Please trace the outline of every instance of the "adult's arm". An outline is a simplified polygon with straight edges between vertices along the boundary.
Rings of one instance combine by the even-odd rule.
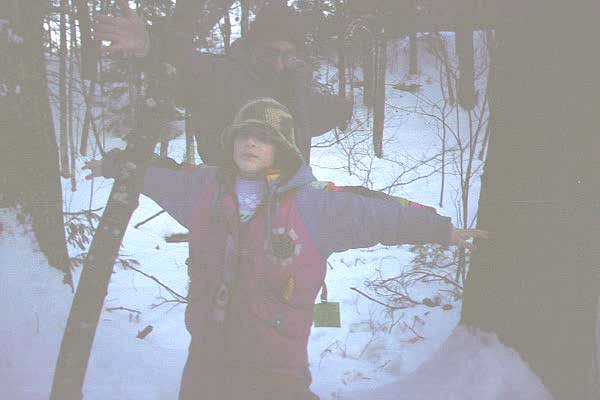
[[[290,86],[287,90],[291,92],[286,96],[290,98],[297,115],[294,118],[306,118],[306,127],[310,132],[310,136],[319,136],[337,127],[341,127],[347,125],[352,115],[353,107],[353,102],[349,99],[340,97],[336,95],[318,92],[313,86],[312,75],[308,66],[301,60],[297,59],[293,59],[290,64],[288,71],[284,74],[282,84]]]
[[[353,110],[353,102],[346,98],[342,98],[336,95],[330,94],[320,93],[313,91],[309,94],[308,104],[311,121],[312,136],[319,136],[330,131],[336,127],[346,127],[351,118]]]

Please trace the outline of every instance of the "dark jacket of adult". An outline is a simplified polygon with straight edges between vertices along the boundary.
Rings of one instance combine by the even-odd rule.
[[[344,125],[350,118],[352,111],[352,103],[335,95],[316,92],[311,86],[312,77],[305,63],[296,59],[290,68],[282,73],[280,77],[272,79],[261,78],[253,69],[247,44],[242,40],[238,40],[232,47],[229,55],[217,55],[209,53],[192,52],[187,57],[181,68],[178,91],[178,103],[191,113],[191,127],[197,142],[198,151],[204,163],[210,165],[220,165],[222,158],[220,142],[220,134],[227,125],[231,123],[237,111],[250,99],[264,97],[273,98],[289,108],[295,120],[295,141],[306,162],[309,163],[311,138],[325,133],[338,126]]]

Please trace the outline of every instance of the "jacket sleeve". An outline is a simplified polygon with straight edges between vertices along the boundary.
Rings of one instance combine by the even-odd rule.
[[[312,92],[309,96],[308,102],[309,108],[309,113],[311,121],[311,132],[312,136],[319,136],[337,127],[342,127],[347,125],[352,115],[353,108],[353,104],[350,100],[342,98],[336,95]]]
[[[153,159],[141,174],[135,178],[140,187],[140,192],[150,198],[166,211],[182,225],[189,228],[193,207],[200,193],[205,187],[211,176],[216,174],[215,168],[207,167],[198,167],[191,169],[166,167],[165,161],[161,159]],[[102,165],[102,173],[107,178],[114,178],[117,174],[120,165],[124,162],[122,150],[111,150],[103,160]]]
[[[298,209],[316,246],[325,257],[332,253],[355,248],[371,247],[377,244],[391,245],[436,243],[449,245],[453,227],[449,218],[441,216],[425,207],[412,207],[397,201],[345,191],[329,191],[310,188],[298,194]]]
[[[342,98],[336,95],[332,94],[318,92],[313,86],[312,81],[312,75],[307,65],[302,60],[295,60],[293,66],[284,80],[289,82],[291,92],[287,96],[293,104],[295,115],[295,119],[304,117],[307,121],[305,123],[306,127],[310,132],[310,136],[319,136],[337,127],[345,126],[349,121],[352,115],[353,109],[353,103],[348,99]]]
[[[142,193],[153,200],[166,211],[182,225],[189,228],[190,223],[194,206],[197,202],[198,197],[201,191],[204,190],[209,176],[214,172],[214,168],[208,167],[199,167],[189,170],[182,168],[176,170],[151,166],[147,168],[144,175]]]

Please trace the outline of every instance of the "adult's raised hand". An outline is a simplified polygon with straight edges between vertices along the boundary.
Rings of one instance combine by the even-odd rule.
[[[127,0],[116,0],[121,11],[122,16],[116,16],[100,15],[96,17],[96,21],[93,28],[94,34],[94,38],[101,43],[101,41],[109,41],[112,43],[102,49],[110,55],[133,55],[137,57],[143,57],[149,52],[149,36],[143,21],[134,10],[130,9]]]

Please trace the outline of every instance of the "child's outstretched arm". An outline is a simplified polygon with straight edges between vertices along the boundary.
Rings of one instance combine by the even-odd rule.
[[[488,239],[489,237],[488,231],[479,229],[458,229],[454,228],[452,233],[451,240],[451,244],[466,248],[473,251],[477,249],[476,245],[468,241],[470,239]]]
[[[128,171],[128,173],[137,174],[137,179],[141,187],[141,192],[153,200],[184,226],[189,227],[192,209],[199,194],[203,189],[208,179],[216,173],[216,168],[200,167],[189,170],[182,168],[171,168],[160,165],[165,161],[154,158],[144,170],[143,174],[136,171]],[[108,178],[115,178],[123,169],[127,169],[127,163],[122,150],[113,149],[101,160],[93,160],[85,163],[84,169],[89,169],[90,173],[85,179],[101,176]]]
[[[441,216],[427,207],[413,207],[401,202],[395,201],[389,196],[382,198],[373,191],[373,196],[368,195],[367,190],[361,193],[337,187],[333,190],[311,188],[300,195],[298,199],[299,209],[317,246],[324,255],[353,248],[370,247],[380,243],[386,245],[437,243],[445,245],[458,245],[473,249],[472,244],[466,241],[472,238],[487,238],[487,232],[480,230],[463,230],[454,228],[449,218]]]

